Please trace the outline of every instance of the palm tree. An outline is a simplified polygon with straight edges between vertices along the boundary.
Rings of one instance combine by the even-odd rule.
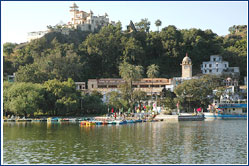
[[[129,62],[124,61],[124,62],[120,64],[119,69],[119,73],[122,78],[129,83],[132,84],[132,81],[136,81],[141,79],[142,77],[143,71],[143,67],[141,66],[135,66],[131,64],[127,63]]]
[[[151,97],[152,97],[153,82],[153,78],[156,78],[159,74],[159,66],[154,64],[153,64],[147,67],[147,73],[146,73],[148,78],[152,78],[152,82]]]
[[[157,25],[158,31],[159,33],[159,26],[163,25],[162,24],[161,20],[157,19],[155,22],[156,27]]]
[[[126,93],[125,95],[129,98],[127,102],[129,103],[130,107],[131,109],[134,103],[133,92],[133,88],[132,83],[133,81],[137,81],[141,79],[142,77],[143,71],[143,67],[141,66],[137,66],[127,63],[129,62],[124,61],[124,62],[120,64],[119,69],[119,73],[120,75],[126,83],[127,83],[128,87],[126,87]]]

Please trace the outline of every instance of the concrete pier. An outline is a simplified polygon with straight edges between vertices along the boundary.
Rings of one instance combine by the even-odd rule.
[[[178,115],[165,115],[162,114],[158,115],[154,118],[159,120],[162,119],[164,120],[162,121],[178,121]]]

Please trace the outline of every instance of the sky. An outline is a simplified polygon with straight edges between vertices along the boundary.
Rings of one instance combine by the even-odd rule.
[[[179,29],[186,29],[195,28],[205,30],[210,29],[215,33],[222,36],[228,34],[228,27],[235,25],[247,25],[248,15],[248,2],[242,1],[222,1],[218,2],[204,1],[197,2],[189,1],[184,1],[180,2],[174,1],[143,1],[145,2],[137,1],[59,1],[5,1],[1,1],[1,39],[2,43],[8,42],[17,43],[27,42],[27,33],[30,32],[46,30],[47,25],[55,25],[61,21],[65,23],[69,22],[70,19],[69,8],[74,2],[79,6],[79,10],[89,12],[91,9],[95,15],[103,15],[107,13],[111,21],[121,21],[124,30],[131,20],[135,23],[140,21],[142,19],[147,18],[151,23],[151,30],[153,31],[158,30],[154,23],[159,18],[162,22],[160,29],[169,25],[174,25]]]

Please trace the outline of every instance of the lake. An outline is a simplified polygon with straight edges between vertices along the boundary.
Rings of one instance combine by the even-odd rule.
[[[90,126],[80,126],[79,123],[64,122],[60,123],[32,122],[4,122],[3,127],[3,163],[6,164],[247,164],[247,120],[216,120],[214,121],[202,121],[164,122],[148,122],[132,124],[120,125]]]

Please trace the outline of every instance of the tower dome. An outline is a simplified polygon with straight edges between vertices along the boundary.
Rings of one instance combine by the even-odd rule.
[[[185,57],[184,57],[181,66],[182,64],[182,78],[191,78],[192,76],[192,62],[190,58],[189,59],[187,52]]]
[[[188,53],[186,53],[186,55],[183,59],[182,64],[191,64],[192,62],[190,58],[188,57]]]

